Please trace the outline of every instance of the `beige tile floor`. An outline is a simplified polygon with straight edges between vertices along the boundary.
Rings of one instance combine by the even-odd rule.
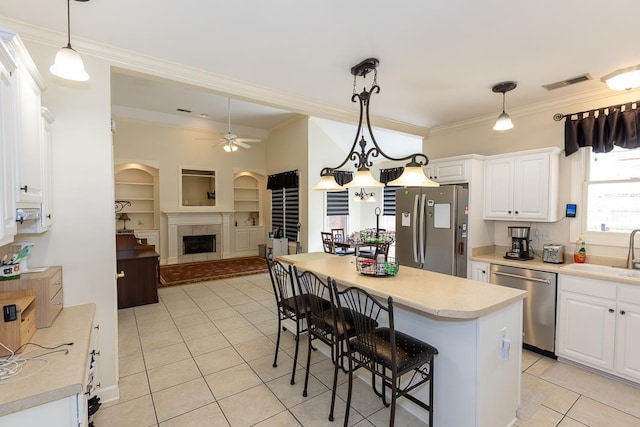
[[[306,345],[301,345],[296,385],[289,384],[295,342],[291,333],[283,332],[277,368],[272,367],[274,345],[277,329],[274,299],[268,274],[263,274],[159,289],[160,303],[119,311],[119,340],[120,400],[103,405],[94,418],[96,426],[141,427],[216,426],[340,426],[343,422],[347,375],[340,374],[334,423],[327,421],[332,375],[332,363],[319,351],[313,352],[308,398],[302,397],[304,374],[302,362],[306,361]],[[529,419],[517,420],[520,427],[640,426],[640,419],[586,396],[539,378],[556,362],[525,351],[523,358],[523,414]],[[389,411],[364,383],[356,382],[349,425],[360,427],[388,425]],[[427,424],[399,408],[395,425],[411,427]],[[618,389],[614,381],[607,390]],[[605,383],[612,381],[598,376]]]

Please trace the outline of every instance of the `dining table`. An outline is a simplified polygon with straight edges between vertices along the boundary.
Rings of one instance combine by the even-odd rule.
[[[384,300],[390,297],[394,300],[394,318],[398,329],[437,348],[439,352],[434,361],[434,424],[440,426],[506,427],[515,423],[520,400],[522,341],[522,320],[523,300],[528,292],[401,265],[395,276],[371,276],[359,272],[354,258],[322,253],[286,255],[278,259],[293,265],[300,271],[310,271],[321,277],[332,277],[340,288],[355,286],[362,288],[375,297]],[[405,398],[397,403],[417,416],[424,418],[425,412]],[[423,400],[428,396],[428,386],[415,390]]]

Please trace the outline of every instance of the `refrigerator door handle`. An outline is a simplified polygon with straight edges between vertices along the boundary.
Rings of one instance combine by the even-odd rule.
[[[424,264],[425,260],[425,251],[426,229],[425,231],[426,223],[425,213],[426,211],[426,194],[421,194],[420,217],[420,227],[419,234],[420,232],[419,249],[419,258],[420,268],[422,268]]]
[[[413,218],[412,223],[413,221],[412,228],[412,245],[414,261],[416,264],[419,262],[418,258],[417,235],[417,219],[419,200],[419,195],[415,195],[414,197]]]

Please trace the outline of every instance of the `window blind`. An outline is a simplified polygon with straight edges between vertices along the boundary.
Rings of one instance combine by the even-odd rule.
[[[396,190],[400,187],[390,186],[386,186],[383,190],[383,215],[388,216],[395,216],[396,212]]]
[[[349,216],[349,194],[348,189],[344,191],[336,192],[326,192],[327,208],[327,216]]]

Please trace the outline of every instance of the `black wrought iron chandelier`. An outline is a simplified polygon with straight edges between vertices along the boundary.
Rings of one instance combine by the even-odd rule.
[[[380,92],[380,88],[377,83],[377,67],[380,61],[375,58],[368,58],[351,68],[351,73],[354,77],[354,86],[352,98],[352,102],[359,102],[359,120],[355,138],[351,150],[343,162],[337,166],[332,168],[325,167],[321,171],[321,181],[312,189],[322,191],[343,191],[347,188],[369,188],[382,187],[386,185],[373,178],[370,169],[374,159],[380,156],[392,161],[400,161],[409,160],[400,177],[386,184],[391,186],[418,187],[437,187],[439,184],[427,178],[424,173],[422,167],[427,165],[429,161],[427,156],[421,152],[402,157],[392,157],[385,153],[379,146],[373,133],[370,121],[369,110],[372,95]],[[333,173],[338,171],[350,161],[354,161],[356,172],[353,180],[343,185],[338,184]],[[365,78],[369,72],[373,72],[373,82],[368,91],[365,86],[360,94],[356,92],[357,77]],[[364,135],[363,122],[366,118],[366,127],[374,147],[368,148]]]

